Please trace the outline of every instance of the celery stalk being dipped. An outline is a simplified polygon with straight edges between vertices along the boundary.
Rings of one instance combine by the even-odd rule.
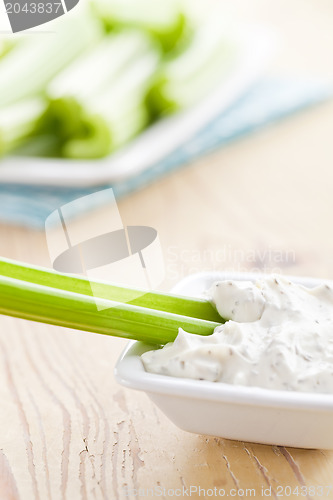
[[[67,274],[60,273],[52,269],[44,268],[0,257],[0,276],[23,281],[41,286],[46,286],[73,293],[84,295],[93,296],[92,287],[93,286],[94,294],[103,299],[116,301],[150,309],[154,309],[158,310],[195,318],[204,319],[208,321],[217,322],[223,321],[218,313],[211,303],[201,298],[188,298],[171,294],[160,292],[143,291],[138,294],[138,290],[108,283],[96,283],[81,275]]]
[[[49,106],[41,123],[41,128],[58,137],[61,155],[70,158],[96,158],[105,156],[137,134],[148,124],[149,116],[144,104],[144,97],[150,85],[160,59],[160,52],[147,37],[137,31],[127,31],[111,35],[88,54],[82,57],[67,68],[51,83],[48,89]],[[86,77],[92,74],[97,78]]]
[[[130,304],[122,301],[131,296],[131,289],[120,288],[106,284],[101,284],[101,295],[92,297],[88,281],[83,278],[61,274],[45,269],[37,268],[0,258],[0,314],[82,330],[143,341],[152,344],[163,344],[175,340],[179,326],[199,335],[210,335],[218,324],[222,322],[210,303],[199,299],[191,299],[184,297],[177,297],[167,294],[148,292],[146,298],[143,290],[143,296]],[[102,311],[97,309],[96,304],[104,306]],[[191,313],[195,311],[200,314],[193,317]]]

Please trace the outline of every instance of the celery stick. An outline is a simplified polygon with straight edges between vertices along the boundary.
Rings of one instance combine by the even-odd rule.
[[[126,143],[143,129],[148,123],[150,118],[143,101],[159,60],[158,54],[153,51],[139,58],[120,74],[113,84],[87,99],[85,103],[85,112],[89,122],[89,117],[93,117],[90,122],[95,123],[99,116],[99,129],[93,128],[93,134],[86,133],[68,140],[64,147],[64,156],[75,158],[81,158],[103,156],[115,150]],[[109,130],[108,141],[106,131]]]
[[[1,35],[0,40],[0,59],[8,54],[14,47],[18,45],[19,42],[16,37],[17,36],[13,37],[13,35]]]
[[[0,107],[7,106],[19,100],[37,95],[43,92],[50,79],[56,75],[59,71],[81,53],[102,37],[101,27],[93,17],[86,12],[76,16],[68,15],[57,24],[57,33],[45,33],[32,35],[16,46],[5,57],[0,60]]]
[[[105,108],[104,112],[99,114],[95,113],[88,115],[82,115],[82,120],[80,128],[82,132],[78,132],[72,137],[65,141],[61,148],[61,156],[74,159],[89,159],[100,158],[106,156],[135,136],[147,125],[149,118],[147,110],[142,104],[137,107],[129,108],[124,108],[118,120],[112,121],[112,108],[108,115],[108,108]]]
[[[20,146],[33,135],[37,124],[41,116],[45,109],[46,105],[45,100],[38,98],[34,98],[16,103],[1,110],[0,117],[0,155],[6,154],[10,152],[14,149]]]
[[[55,136],[50,134],[46,134],[36,135],[34,130],[33,134],[26,140],[16,147],[14,152],[15,156],[28,157],[41,157],[50,158],[59,157],[61,152],[59,150],[59,142]]]
[[[61,154],[63,157],[75,159],[91,159],[104,157],[110,153],[112,149],[112,137],[110,128],[103,118],[97,115],[90,115],[86,116],[82,114],[80,127],[82,132],[77,131],[75,135],[67,139],[61,146]]]
[[[101,118],[93,113],[87,113],[85,109],[87,98],[100,92],[101,88],[107,86],[122,68],[147,47],[147,38],[133,32],[112,36],[108,36],[97,45],[70,64],[51,81],[47,89],[49,104],[45,113],[40,122],[39,127],[40,134],[46,133],[57,138],[58,145],[56,149],[62,156],[89,158],[107,155],[111,148],[112,141],[109,128]],[[73,141],[71,148],[66,145],[67,141]]]
[[[167,113],[171,113],[193,105],[210,92],[230,69],[236,58],[237,50],[227,39],[221,27],[219,19],[208,19],[198,29],[191,44],[183,51],[174,57],[167,60],[161,68],[147,96],[147,103],[152,114],[155,118]]]
[[[23,263],[3,258],[0,258],[0,276],[11,278],[42,286],[46,286],[65,291],[91,296],[93,296],[91,284],[93,283],[94,294],[98,293],[98,298],[121,302],[125,302],[137,306],[169,312],[175,314],[197,318],[220,323],[224,321],[210,302],[200,298],[189,298],[155,291],[153,292],[141,290],[139,294],[137,289],[123,287],[101,282],[97,283],[80,276],[59,273],[53,270],[30,265]]]
[[[11,278],[0,276],[0,314],[82,330],[143,341],[154,344],[163,344],[175,340],[179,326],[195,334],[210,335],[218,324],[213,322],[203,320],[140,307],[126,304],[120,304],[109,300],[92,298],[88,296]],[[100,311],[96,310],[96,300],[102,308],[109,307]]]
[[[54,141],[52,148],[56,156],[64,157],[83,158],[98,158],[106,155],[112,150],[112,141],[109,127],[101,117],[93,113],[88,114],[84,108],[72,97],[61,98],[50,101],[37,127],[37,131],[40,136],[52,137]],[[67,149],[69,144],[73,144],[73,154]]]
[[[147,51],[152,50],[152,46],[147,37],[143,34],[134,30],[125,30],[123,32],[107,36],[97,45],[91,48],[88,52],[83,54],[70,64],[49,83],[47,90],[47,95],[50,100],[71,97],[83,105],[85,98],[93,96],[103,88],[108,87],[112,82],[125,67],[133,62],[138,57]]]
[[[85,58],[83,57],[68,68],[51,83],[48,91],[50,103],[40,126],[43,131],[48,130],[58,136],[62,156],[73,158],[96,158],[104,156],[115,150],[137,134],[148,124],[150,117],[144,103],[144,98],[150,85],[160,59],[160,53],[149,41],[146,37],[138,32],[127,32],[112,36]],[[82,75],[90,71],[91,66],[96,69],[92,72],[100,75],[96,79],[82,80]]]
[[[92,5],[97,14],[104,22],[108,30],[117,29],[127,27],[137,28],[144,31],[159,43],[164,52],[170,52],[180,45],[186,43],[192,31],[192,27],[189,18],[184,11],[184,4],[177,0],[141,0],[95,0]]]

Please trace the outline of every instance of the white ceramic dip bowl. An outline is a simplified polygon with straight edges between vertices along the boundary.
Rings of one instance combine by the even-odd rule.
[[[333,395],[290,391],[272,390],[255,387],[240,386],[159,375],[146,372],[140,358],[142,353],[153,348],[152,346],[137,342],[130,342],[117,363],[115,370],[116,379],[120,384],[133,389],[145,391],[154,403],[179,427],[189,432],[251,442],[295,447],[333,449]],[[228,279],[239,280],[254,280],[264,276],[259,274],[239,273],[203,273],[188,277],[180,282],[173,291],[178,294],[198,296],[215,281]],[[320,285],[323,280],[287,276],[290,280],[310,287]]]

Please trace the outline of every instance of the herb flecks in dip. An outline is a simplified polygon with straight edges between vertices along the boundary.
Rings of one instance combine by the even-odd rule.
[[[242,281],[217,281],[207,293],[222,317],[230,319],[226,323],[217,327],[212,335],[206,337],[189,333],[180,329],[176,340],[159,350],[146,352],[142,356],[144,367],[149,372],[173,376],[273,389],[328,393],[333,393],[333,288],[324,284],[315,288],[308,288],[293,283],[282,277],[273,275],[254,283]]]

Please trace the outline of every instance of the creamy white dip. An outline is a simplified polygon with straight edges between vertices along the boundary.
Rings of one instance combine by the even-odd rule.
[[[291,282],[280,276],[273,275],[254,283],[241,281],[222,281],[214,284],[208,294],[221,316],[230,320],[217,327],[212,335],[206,337],[192,334],[180,329],[175,341],[158,350],[144,353],[142,359],[145,368],[148,372],[188,378],[275,389],[328,393],[333,392],[333,289],[325,284],[311,289]]]

